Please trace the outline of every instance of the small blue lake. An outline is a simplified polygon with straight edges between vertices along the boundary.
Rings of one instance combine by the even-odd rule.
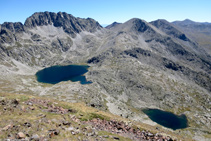
[[[46,68],[45,68],[41,70],[36,73],[37,81],[40,82],[45,83],[54,84],[58,83],[62,81],[69,81],[69,80],[73,82],[80,81],[81,84],[88,84],[92,83],[91,81],[87,81],[85,76],[82,75],[89,71],[88,70],[89,66],[85,65],[70,65],[66,66],[54,66]]]
[[[142,111],[153,121],[165,127],[173,129],[173,130],[187,128],[188,126],[188,122],[187,118],[184,114],[180,115],[179,116],[174,114],[170,112],[163,111],[158,109],[143,109]]]

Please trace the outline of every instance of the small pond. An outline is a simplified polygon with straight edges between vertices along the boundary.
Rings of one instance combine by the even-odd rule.
[[[158,109],[143,109],[142,111],[153,121],[165,127],[173,129],[173,130],[186,128],[188,127],[188,123],[187,118],[184,114],[180,115],[179,116],[174,114],[170,112],[163,111]]]
[[[80,81],[81,84],[88,84],[92,83],[91,81],[87,81],[85,76],[82,75],[89,71],[88,70],[89,66],[83,65],[70,65],[66,66],[54,66],[46,68],[45,68],[41,70],[36,73],[37,80],[38,82],[54,84],[58,83],[62,81],[67,81],[71,80],[73,82]]]

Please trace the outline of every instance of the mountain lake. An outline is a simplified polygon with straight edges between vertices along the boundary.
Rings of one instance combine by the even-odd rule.
[[[56,65],[58,66],[53,66],[46,68],[43,69],[39,71],[35,74],[37,78],[37,81],[40,82],[45,83],[54,84],[58,83],[62,81],[69,81],[69,80],[73,82],[80,81],[81,84],[88,84],[92,83],[91,81],[87,81],[85,76],[82,75],[89,71],[88,70],[89,66],[85,65],[74,65],[62,66]]]
[[[143,109],[142,111],[153,121],[165,127],[173,129],[173,130],[187,128],[188,126],[188,122],[187,118],[184,114],[180,115],[179,116],[174,114],[170,112],[163,111],[158,109]]]

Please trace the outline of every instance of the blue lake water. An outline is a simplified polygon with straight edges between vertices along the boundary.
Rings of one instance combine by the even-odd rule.
[[[89,71],[88,70],[89,66],[83,65],[70,65],[66,66],[54,66],[46,68],[45,68],[41,70],[36,73],[37,81],[40,82],[45,83],[54,84],[58,83],[62,81],[67,81],[71,80],[73,82],[80,81],[81,84],[88,84],[92,83],[91,81],[87,81],[85,76],[82,75]]]
[[[180,115],[179,116],[174,114],[170,112],[163,111],[158,109],[143,109],[142,111],[153,121],[165,127],[173,129],[173,130],[187,128],[188,126],[188,122],[187,118],[184,114]]]

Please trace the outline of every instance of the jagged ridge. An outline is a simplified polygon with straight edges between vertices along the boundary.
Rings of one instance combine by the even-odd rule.
[[[24,24],[26,27],[31,28],[38,26],[49,25],[53,25],[56,27],[62,27],[65,32],[72,35],[73,37],[78,33],[82,31],[94,32],[98,29],[101,29],[102,27],[99,23],[94,20],[90,18],[84,19],[80,18],[76,18],[70,14],[68,14],[64,12],[52,13],[54,12],[40,12],[34,14],[28,18],[26,20]]]
[[[80,18],[76,18],[70,14],[68,14],[64,12],[52,13],[54,12],[39,12],[34,14],[25,20],[24,26],[22,23],[18,22],[16,23],[6,22],[1,25],[0,26],[0,43],[13,43],[18,40],[16,38],[16,37],[18,33],[28,32],[27,31],[27,29],[31,29],[36,27],[37,26],[54,25],[52,26],[58,27],[62,27],[65,32],[69,34],[73,37],[75,37],[77,33],[79,33],[82,31],[94,32],[97,30],[101,29],[102,27],[100,24],[93,19],[89,18],[85,19]]]

